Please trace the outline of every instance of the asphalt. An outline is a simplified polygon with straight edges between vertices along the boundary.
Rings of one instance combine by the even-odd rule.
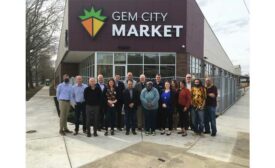
[[[44,86],[36,95],[26,102],[27,109],[26,112],[26,132],[29,131],[34,133],[26,133],[26,164],[28,168],[72,168],[81,167],[85,168],[94,167],[149,167],[190,167],[194,168],[209,167],[235,168],[240,167],[249,167],[249,90],[232,106],[221,116],[217,118],[217,126],[218,132],[216,137],[211,137],[210,135],[198,136],[189,131],[187,137],[183,137],[173,132],[171,136],[160,135],[158,131],[156,136],[146,136],[140,132],[136,135],[132,135],[126,136],[124,131],[116,131],[114,136],[105,137],[103,132],[99,132],[99,136],[88,138],[82,132],[77,136],[70,134],[63,137],[58,134],[59,124],[59,120],[54,103],[53,98],[49,96],[49,88]],[[73,130],[75,125],[68,123],[69,129]]]

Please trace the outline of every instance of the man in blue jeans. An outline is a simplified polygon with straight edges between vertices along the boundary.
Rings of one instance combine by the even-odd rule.
[[[216,124],[216,115],[217,97],[217,90],[216,86],[215,86],[210,78],[206,78],[205,81],[205,83],[207,95],[205,107],[205,134],[210,134],[210,128],[209,123],[211,123],[211,136],[216,136],[217,131]]]

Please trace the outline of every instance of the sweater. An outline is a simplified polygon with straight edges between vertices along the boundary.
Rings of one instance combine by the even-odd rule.
[[[100,103],[101,97],[102,93],[101,95],[101,89],[99,87],[95,87],[93,90],[90,86],[86,88],[85,87],[84,94],[85,103],[92,106],[96,106],[98,105],[99,107]]]
[[[140,96],[141,103],[144,108],[148,110],[154,110],[158,109],[159,104],[158,102],[160,97],[159,94],[158,90],[156,88],[152,87],[153,88],[149,91],[148,92],[147,88],[144,88],[141,93]]]
[[[179,105],[185,107],[189,108],[191,104],[191,95],[189,89],[185,88],[184,88],[182,89],[181,89],[179,93],[178,100]]]

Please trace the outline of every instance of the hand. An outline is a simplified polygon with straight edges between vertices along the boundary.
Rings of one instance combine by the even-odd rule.
[[[166,108],[167,106],[164,102],[162,105],[163,108]]]
[[[188,111],[187,110],[187,107],[184,107],[184,112]]]
[[[134,104],[135,103],[130,103],[129,106],[131,108],[133,108]]]
[[[215,94],[213,93],[209,93],[208,96],[212,98],[215,98]]]

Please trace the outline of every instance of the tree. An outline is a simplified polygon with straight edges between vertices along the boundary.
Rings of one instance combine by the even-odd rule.
[[[57,39],[55,33],[60,30],[60,26],[63,10],[64,12],[64,5],[63,1],[59,0],[27,0],[26,3],[26,89],[33,88],[33,73],[35,73],[35,77],[36,85],[38,84],[38,80],[39,76],[38,70],[41,65],[45,63],[49,64],[50,62],[45,60],[50,60],[52,55],[56,54]]]

